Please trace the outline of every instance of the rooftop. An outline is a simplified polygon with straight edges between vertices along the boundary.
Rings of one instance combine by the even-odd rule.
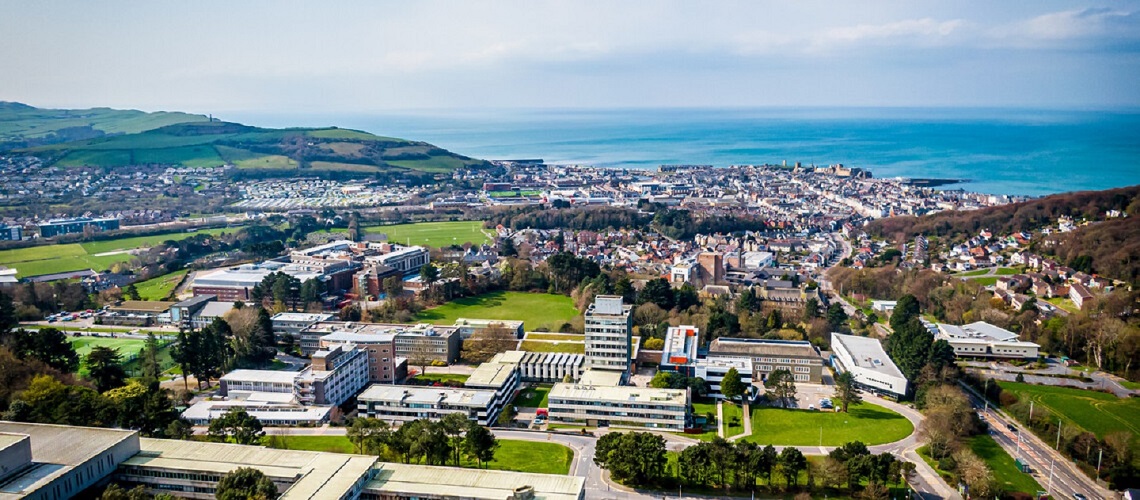
[[[485,389],[458,389],[454,388],[377,384],[372,384],[367,389],[357,396],[358,401],[384,401],[429,404],[442,404],[460,406],[472,406],[483,407],[487,406],[495,399],[496,391]]]
[[[677,405],[687,405],[686,391],[678,389],[661,389],[625,386],[594,386],[579,384],[556,383],[549,393],[549,398],[565,398],[581,400],[652,403],[669,403]]]
[[[272,370],[237,369],[230,372],[221,377],[221,380],[232,381],[243,381],[273,383],[283,383],[292,384],[300,372]]]
[[[0,441],[0,449],[8,449],[23,439],[24,435],[30,439],[32,466],[5,480],[0,487],[0,500],[23,498],[76,467],[124,441],[138,439],[136,431],[0,421],[0,435],[4,436]]]
[[[276,321],[301,322],[310,322],[314,323],[331,319],[335,316],[334,315],[325,313],[308,313],[286,312],[281,312],[272,316],[271,320]]]
[[[175,302],[159,301],[146,301],[126,300],[117,305],[111,306],[109,309],[113,311],[142,311],[154,313],[161,313],[166,311],[176,304]]]
[[[944,338],[955,340],[977,340],[992,341],[1015,342],[1019,342],[1019,336],[1015,333],[985,322],[976,322],[961,326],[946,324],[938,324],[938,329]]]
[[[905,377],[886,353],[883,348],[881,342],[877,339],[846,334],[832,333],[833,343],[837,343],[843,346],[851,356],[854,363],[859,367],[879,372],[883,374],[905,379]]]
[[[594,368],[588,368],[582,374],[578,382],[579,385],[598,386],[604,386],[613,387],[621,385],[622,377],[622,371],[614,370],[606,370]]]
[[[481,364],[471,373],[465,383],[466,386],[471,387],[500,388],[509,380],[515,370],[517,370],[517,362],[504,361],[504,354],[498,354],[491,360]]]
[[[380,465],[376,478],[365,485],[368,491],[435,498],[442,496],[482,500],[499,500],[512,498],[516,490],[524,486],[534,488],[534,500],[578,500],[584,487],[585,478],[569,476],[511,472],[481,469],[463,469],[385,463]]]
[[[820,354],[810,342],[804,341],[726,338],[722,337],[714,340],[710,345],[709,354],[738,354],[772,356],[793,356],[803,358],[819,358]]]

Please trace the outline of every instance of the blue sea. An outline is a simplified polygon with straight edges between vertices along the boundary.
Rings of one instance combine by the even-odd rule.
[[[570,163],[654,170],[661,164],[782,164],[826,165],[838,163],[871,170],[876,177],[955,178],[969,181],[945,187],[995,194],[1040,195],[1079,190],[1095,190],[1140,184],[1140,111],[1117,112],[1004,109],[833,108],[761,109],[470,110],[335,115],[239,114],[224,118],[259,126],[335,126],[365,130],[380,135],[426,141],[464,155],[486,159],[542,158],[551,163]]]

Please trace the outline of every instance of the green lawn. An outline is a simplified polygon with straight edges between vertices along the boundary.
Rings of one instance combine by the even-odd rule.
[[[565,475],[569,473],[570,464],[573,458],[573,450],[557,443],[499,439],[499,447],[495,452],[495,460],[484,465],[490,469]],[[352,443],[344,436],[267,436],[264,441],[267,446],[287,449],[345,453],[356,453]],[[464,459],[460,464],[473,468],[477,465]]]
[[[996,270],[996,274],[999,276],[1006,276],[1019,274],[1022,272],[1018,269],[1006,267],[1001,267]]]
[[[524,340],[538,340],[561,341],[584,341],[584,336],[580,334],[548,333],[527,332]]]
[[[553,342],[531,341],[523,341],[520,345],[520,350],[530,352],[549,352],[560,353],[585,354],[585,344],[582,342]]]
[[[981,269],[960,273],[955,276],[963,277],[967,277],[980,276],[985,275],[989,273],[989,269]]]
[[[1033,494],[1043,489],[1032,476],[1020,471],[1016,466],[1014,459],[1007,453],[986,433],[969,438],[968,445],[973,452],[985,461],[992,471],[994,476],[1002,485],[1006,491],[1015,491]]]
[[[539,384],[538,386],[527,388],[520,391],[513,404],[516,406],[528,408],[546,408],[548,404],[548,394],[553,384]]]
[[[726,403],[723,408],[725,423],[725,438],[744,433],[743,424],[743,408],[739,405]],[[706,398],[696,399],[692,404],[694,415],[704,416],[707,414],[711,414],[715,420],[717,413],[715,400]],[[710,426],[708,431],[700,434],[677,433],[680,435],[704,441],[710,441],[718,435],[716,426]]]
[[[76,350],[77,354],[82,358],[89,354],[93,348],[97,346],[108,347],[118,349],[121,355],[125,358],[137,354],[143,347],[145,340],[139,339],[81,336],[83,337],[68,337],[68,339]]]
[[[126,253],[100,256],[96,254],[152,246],[168,240],[181,240],[199,234],[186,232],[161,235],[119,238],[93,242],[50,245],[0,251],[0,264],[17,269],[17,277],[23,277],[90,269],[101,271],[106,270],[116,263],[128,262],[134,257]],[[217,234],[228,230],[219,228],[200,231],[212,234]]]
[[[170,295],[188,272],[188,270],[181,270],[134,284],[142,300],[163,300]]]
[[[416,320],[451,325],[459,318],[504,320],[523,320],[527,330],[535,330],[541,328],[557,331],[561,325],[579,314],[570,297],[560,295],[498,291],[472,297],[461,298],[438,307],[426,310],[418,314]]]
[[[1018,395],[1022,400],[1029,399],[1033,400],[1038,408],[1046,408],[1066,420],[1067,425],[1075,425],[1085,429],[1102,439],[1108,434],[1119,431],[1126,431],[1132,433],[1134,446],[1140,449],[1140,420],[1135,416],[1140,415],[1140,399],[1136,398],[1121,399],[1111,394],[1065,387],[1043,386],[1012,382],[999,382],[1001,387]]]
[[[752,410],[752,434],[744,439],[761,444],[808,446],[820,444],[820,432],[822,427],[822,446],[837,446],[857,440],[869,445],[889,443],[903,439],[914,431],[913,425],[903,416],[891,410],[867,403],[850,406],[849,413],[759,407]]]
[[[1068,312],[1073,313],[1078,313],[1079,310],[1069,297],[1054,297],[1046,299],[1047,302],[1056,306]]]
[[[438,373],[427,373],[425,374],[419,374],[415,376],[415,379],[423,381],[424,380],[429,380],[437,382],[444,382],[451,381],[466,382],[470,375],[460,374]]]
[[[388,241],[401,244],[420,245],[435,247],[445,247],[453,244],[460,245],[466,242],[477,244],[491,243],[491,239],[483,231],[483,221],[454,221],[452,222],[429,222],[381,226],[372,226],[364,228],[367,233],[383,233],[388,235]]]
[[[983,286],[992,286],[996,284],[998,277],[994,276],[990,276],[992,277],[977,278],[972,281],[979,284]]]

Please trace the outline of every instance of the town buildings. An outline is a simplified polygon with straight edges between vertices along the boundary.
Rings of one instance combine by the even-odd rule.
[[[39,224],[40,238],[48,238],[68,234],[83,233],[88,226],[97,231],[105,231],[116,230],[120,228],[120,221],[116,218],[98,218],[78,217],[80,218],[60,219],[52,219],[47,222]]]
[[[883,394],[897,399],[906,396],[908,388],[908,381],[886,353],[878,339],[836,333],[832,333],[831,341],[832,351],[831,363],[837,374],[847,372],[851,373],[857,386],[879,394]]]
[[[391,422],[406,422],[419,419],[430,419],[437,420],[450,413],[460,413],[482,425],[492,425],[502,407],[496,407],[497,394],[495,390],[462,388],[373,384],[357,397],[359,414]]]
[[[331,334],[339,334],[328,342],[347,341],[369,344],[392,342],[395,357],[406,358],[413,364],[422,361],[438,361],[446,363],[455,363],[459,358],[461,342],[459,329],[455,327],[426,324],[399,324],[323,321],[311,325],[301,330],[299,335],[302,352],[307,354],[322,344],[322,338]]]

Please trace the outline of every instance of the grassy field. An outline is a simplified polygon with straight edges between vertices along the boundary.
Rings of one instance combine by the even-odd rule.
[[[1095,434],[1099,438],[1103,438],[1108,434],[1119,431],[1131,432],[1134,446],[1140,449],[1140,421],[1137,417],[1140,413],[1140,399],[1134,398],[1122,399],[1110,394],[1071,388],[1035,385],[1012,382],[999,382],[1002,389],[1016,393],[1021,400],[1030,399],[1035,401],[1037,408],[1046,408],[1065,419],[1067,425],[1075,425]]]
[[[530,352],[549,352],[560,353],[585,354],[585,344],[582,342],[553,342],[531,341],[523,341],[520,345],[520,350]]]
[[[482,221],[455,221],[451,222],[429,222],[380,226],[370,226],[365,228],[366,233],[387,234],[388,240],[393,243],[442,247],[454,244],[460,245],[467,242],[478,244],[490,243],[492,239],[483,232]]]
[[[979,284],[983,286],[992,286],[996,284],[998,277],[994,276],[990,276],[992,277],[977,278],[972,281]]]
[[[727,438],[744,433],[743,422],[743,408],[739,405],[726,403],[723,407],[723,413],[725,429],[725,437]],[[692,403],[694,414],[702,416],[710,413],[715,417],[717,414],[715,400],[709,399],[704,399]],[[683,435],[697,439],[709,441],[718,436],[716,427],[711,427],[709,431],[701,434],[683,434]]]
[[[538,340],[561,341],[583,341],[585,337],[581,334],[561,333],[547,333],[527,332],[524,340]]]
[[[521,390],[513,403],[516,406],[528,408],[546,408],[548,404],[548,394],[553,384],[540,384],[536,386]]]
[[[416,317],[417,321],[425,321],[437,324],[453,324],[459,318],[506,320],[522,320],[527,330],[534,330],[542,328],[557,331],[561,325],[579,314],[570,297],[560,295],[497,291],[473,297],[462,298],[434,308],[423,311]]]
[[[565,475],[569,473],[570,464],[573,458],[573,451],[567,447],[556,443],[498,439],[500,445],[495,454],[495,460],[484,465],[489,469]],[[348,453],[355,453],[354,445],[344,436],[268,436],[264,441],[267,446],[285,449]],[[473,468],[477,465],[463,459],[460,465]],[[542,457],[537,461],[535,457]]]
[[[993,472],[994,477],[1000,482],[1006,491],[1015,491],[1033,494],[1043,489],[1032,476],[1020,471],[1016,466],[1014,459],[1006,453],[987,433],[969,438],[968,443],[971,450],[977,455],[984,460]]]
[[[68,339],[72,344],[81,358],[86,357],[95,346],[108,347],[118,349],[121,355],[128,357],[137,354],[143,347],[145,341],[141,339],[115,338],[81,336],[83,337],[69,337]]]
[[[961,273],[955,275],[961,277],[968,277],[981,276],[985,275],[989,273],[989,269],[979,269],[975,270]]]
[[[131,261],[132,255],[125,253],[98,256],[98,254],[152,246],[170,240],[181,240],[199,233],[185,233],[120,238],[93,242],[50,245],[0,251],[0,265],[16,268],[18,277],[34,276],[89,269],[100,271],[106,270],[116,263]],[[212,234],[235,230],[222,228],[205,230],[201,232]]]
[[[142,300],[163,300],[170,295],[188,272],[188,270],[181,270],[137,283],[135,285]]]
[[[1045,299],[1048,303],[1052,304],[1070,313],[1077,313],[1079,310],[1069,297],[1053,297],[1051,298]]]
[[[440,173],[446,173],[464,167],[466,163],[458,158],[447,156],[433,156],[428,159],[420,160],[385,160],[385,163],[400,167],[427,172]]]
[[[1007,276],[1019,274],[1021,271],[1018,269],[1007,267],[1001,267],[994,272],[999,276]]]
[[[822,428],[822,446],[837,446],[857,440],[869,445],[889,443],[903,439],[914,431],[914,427],[905,417],[891,410],[867,403],[850,406],[848,413],[785,409],[767,407],[753,408],[752,413],[752,434],[744,439],[761,444],[806,446],[819,445]]]
[[[426,374],[419,374],[415,376],[415,379],[423,381],[424,380],[429,380],[437,382],[446,382],[451,381],[466,382],[470,375],[460,374],[436,373],[428,373]]]

